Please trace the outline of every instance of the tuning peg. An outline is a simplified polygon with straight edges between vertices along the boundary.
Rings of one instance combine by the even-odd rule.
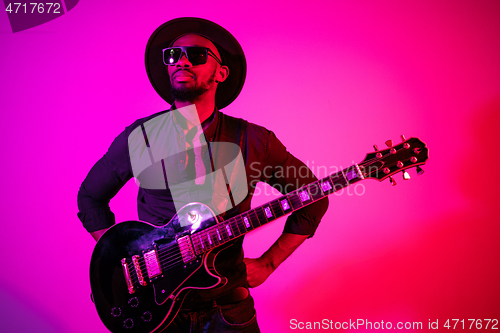
[[[392,140],[387,140],[385,143],[389,148],[393,146],[393,144]]]
[[[373,147],[376,152],[377,152],[376,157],[378,158],[382,158],[382,153],[380,153],[377,145],[375,144],[374,143]]]
[[[404,171],[403,172],[403,179],[405,180],[409,180],[411,178],[408,172],[406,170]]]
[[[425,171],[419,166],[417,166],[416,169],[418,175],[422,175]]]
[[[391,177],[393,176],[389,176],[389,179],[392,186],[393,186],[397,185],[396,181]]]
[[[404,135],[401,135],[401,137],[402,141],[406,141],[406,139]]]

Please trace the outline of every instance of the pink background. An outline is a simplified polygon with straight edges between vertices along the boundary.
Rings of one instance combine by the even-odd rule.
[[[213,20],[231,31],[241,44],[248,60],[248,76],[241,95],[224,112],[271,128],[293,154],[314,167],[336,168],[361,161],[374,143],[382,147],[388,138],[398,142],[401,135],[421,137],[431,151],[424,175],[405,181],[397,174],[398,187],[368,179],[359,190],[332,196],[330,207],[315,236],[300,247],[263,285],[253,290],[262,332],[290,332],[290,320],[306,321],[363,319],[374,322],[421,321],[426,328],[429,320],[467,319],[500,318],[500,232],[498,213],[500,102],[500,6],[499,1],[316,1],[250,1],[243,5],[232,1],[81,1],[74,9],[54,21],[13,35],[6,14],[0,14],[0,107],[2,114],[2,146],[1,235],[0,320],[3,332],[106,332],[89,298],[88,264],[95,243],[76,217],[76,196],[79,186],[93,164],[103,155],[114,137],[136,119],[169,107],[152,88],[144,70],[144,48],[155,27],[177,16],[196,16]],[[246,256],[259,256],[282,231],[283,219],[250,234],[245,241]],[[131,181],[111,203],[118,221],[137,218],[135,202],[136,185]],[[269,201],[271,196],[264,194],[257,202]]]

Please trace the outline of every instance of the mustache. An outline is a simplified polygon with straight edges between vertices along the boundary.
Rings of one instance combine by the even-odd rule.
[[[186,72],[194,76],[194,74],[191,70],[187,69],[184,69],[182,68],[177,70],[171,75],[174,75],[181,71],[184,72]]]

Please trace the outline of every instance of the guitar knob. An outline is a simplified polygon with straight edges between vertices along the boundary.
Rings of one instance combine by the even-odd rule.
[[[145,322],[150,322],[152,320],[152,316],[151,312],[147,311],[141,316],[141,319]]]
[[[387,140],[385,143],[389,148],[393,146],[393,144],[392,140]]]
[[[389,179],[392,186],[393,186],[397,185],[396,181],[391,177],[393,176],[389,176]]]
[[[408,172],[407,171],[403,171],[403,179],[405,180],[409,180],[411,178]]]
[[[378,151],[378,147],[375,143],[373,146],[373,147],[375,151]]]
[[[139,299],[136,297],[132,297],[134,298],[129,299],[128,304],[132,307],[137,307],[139,304]]]
[[[416,169],[418,175],[422,175],[425,171],[419,166],[417,166]]]
[[[128,317],[125,321],[124,319],[123,326],[128,329],[129,329],[133,328],[134,324],[134,323],[133,319],[129,318]]]
[[[121,314],[121,309],[118,307],[113,307],[111,310],[111,315],[114,317],[119,317]]]
[[[406,139],[404,135],[401,135],[401,137],[402,141],[406,141]]]

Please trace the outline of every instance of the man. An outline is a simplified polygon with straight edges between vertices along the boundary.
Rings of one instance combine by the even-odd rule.
[[[117,137],[104,157],[96,163],[83,183],[78,194],[79,216],[85,227],[97,241],[114,222],[114,215],[109,209],[109,201],[131,177],[135,177],[140,184],[138,199],[139,219],[159,226],[167,224],[183,205],[190,202],[201,202],[206,204],[217,214],[226,220],[250,209],[250,202],[257,182],[264,181],[285,193],[316,180],[308,168],[289,153],[273,133],[262,127],[223,114],[219,110],[230,104],[240,92],[246,75],[246,62],[240,45],[230,33],[213,22],[196,18],[179,18],[163,24],[151,36],[146,49],[146,69],[153,86],[162,97],[172,105],[172,109],[136,121]],[[226,285],[208,290],[196,290],[189,292],[178,315],[168,327],[168,332],[259,332],[252,299],[247,289],[261,285],[277,267],[307,238],[312,236],[327,208],[329,202],[325,198],[294,212],[288,217],[283,234],[259,259],[243,258],[242,242],[244,237],[239,237],[217,255],[215,265],[218,273],[227,278]]]

